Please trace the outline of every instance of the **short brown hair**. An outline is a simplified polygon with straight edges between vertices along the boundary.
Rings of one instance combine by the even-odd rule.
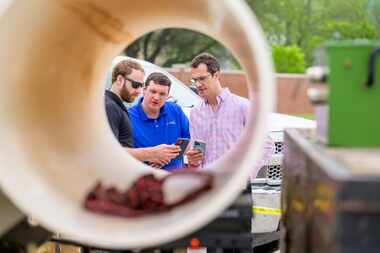
[[[126,59],[128,60],[123,60],[118,63],[113,69],[112,74],[112,83],[116,81],[118,75],[126,76],[132,73],[132,69],[138,70],[143,72],[144,74],[144,70],[143,67],[137,62],[132,60]]]
[[[220,65],[217,60],[214,56],[208,53],[201,53],[192,60],[191,65],[192,68],[196,68],[202,63],[206,65],[207,67],[207,71],[212,74],[212,75],[218,71],[220,71]]]
[[[169,78],[165,75],[159,72],[152,72],[147,78],[145,82],[145,87],[149,86],[150,82],[152,81],[157,84],[165,86],[168,86],[170,90],[171,84],[171,82]]]

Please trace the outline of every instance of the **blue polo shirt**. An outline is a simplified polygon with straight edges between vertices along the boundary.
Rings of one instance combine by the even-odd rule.
[[[174,144],[178,138],[190,138],[189,126],[189,122],[181,107],[174,103],[170,102],[166,102],[161,109],[157,119],[148,118],[143,109],[141,104],[143,100],[142,96],[136,105],[133,106],[128,109],[130,119],[133,131],[134,147],[136,148],[156,146],[162,144]],[[171,162],[162,168],[169,171],[182,167],[184,162],[182,157],[171,160]]]

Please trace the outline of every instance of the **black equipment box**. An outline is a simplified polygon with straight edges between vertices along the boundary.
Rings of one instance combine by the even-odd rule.
[[[285,146],[282,203],[283,215],[281,247],[281,253],[343,252],[347,253],[360,252],[380,252],[380,149],[329,148],[318,142],[314,130],[298,130],[293,129],[285,131]]]

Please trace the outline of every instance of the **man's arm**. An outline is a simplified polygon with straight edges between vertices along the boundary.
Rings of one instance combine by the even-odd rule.
[[[240,104],[240,110],[243,117],[243,121],[242,123],[244,127],[247,124],[248,120],[248,116],[250,105],[250,103],[248,99],[243,99]],[[256,110],[256,108],[253,108],[253,110]]]
[[[145,148],[127,148],[127,151],[135,158],[140,161],[150,161],[153,157],[152,152],[153,154],[153,147],[149,147]]]
[[[111,104],[106,104],[105,109],[106,109],[106,113],[109,125],[110,126],[113,133],[116,138],[117,140],[119,136],[119,131],[120,121],[121,117],[118,110],[115,108],[113,108]]]
[[[152,163],[163,165],[167,164],[168,163],[175,157],[179,154],[180,150],[179,146],[173,145],[162,144],[157,146],[152,147],[140,148],[127,148],[127,150],[132,156],[141,161],[148,161]]]
[[[204,154],[198,150],[191,148],[186,154],[188,162],[189,167],[195,169],[199,169],[202,165],[202,163],[204,159]],[[189,127],[191,139],[194,141],[199,139],[198,134],[198,130],[196,124],[196,115],[197,113],[193,108],[190,113],[190,116]]]

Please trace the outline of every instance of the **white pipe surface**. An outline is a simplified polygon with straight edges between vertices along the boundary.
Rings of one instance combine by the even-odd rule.
[[[0,11],[0,70],[1,93],[0,98],[0,184],[2,189],[22,211],[40,221],[46,227],[82,242],[101,247],[120,248],[138,248],[152,246],[179,238],[199,228],[215,217],[232,202],[241,191],[241,187],[246,181],[250,170],[260,157],[267,125],[266,119],[274,104],[274,84],[271,61],[263,34],[257,22],[243,1],[231,0],[196,0],[186,1],[164,0],[141,0],[137,1],[115,0],[14,0],[8,9],[6,3]],[[108,127],[103,104],[103,80],[111,61],[126,45],[147,32],[166,27],[182,27],[205,33],[217,39],[233,52],[247,73],[252,93],[256,83],[260,91],[255,113],[252,109],[249,123],[237,148],[230,152],[210,168],[215,171],[216,185],[213,190],[196,200],[167,213],[139,218],[120,218],[97,215],[84,210],[81,205],[85,195],[98,178],[125,188],[140,175],[152,170],[128,155],[116,141]]]

